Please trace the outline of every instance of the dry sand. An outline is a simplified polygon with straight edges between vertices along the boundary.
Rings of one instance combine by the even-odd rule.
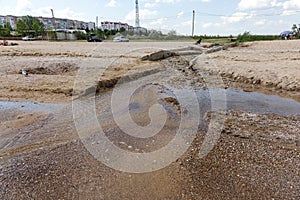
[[[253,88],[252,90],[260,89],[269,91],[280,95],[292,97],[300,101],[299,90],[300,92],[300,67],[299,63],[300,57],[299,50],[300,41],[291,40],[293,41],[272,41],[247,43],[242,47],[234,48],[227,51],[218,52],[211,56],[211,58],[215,63],[223,77],[228,78],[230,82],[235,82],[248,84],[248,88]]]
[[[300,95],[299,41],[256,42],[207,55],[210,61],[198,66],[196,72],[190,71],[185,60],[193,57],[173,58],[158,62],[141,62],[139,58],[160,49],[170,49],[186,47],[192,44],[179,42],[149,43],[145,42],[113,43],[59,42],[18,42],[20,46],[8,47],[0,47],[0,100],[64,103],[64,108],[49,112],[29,111],[0,108],[0,199],[254,199],[299,199],[300,181],[299,167],[300,159],[300,116],[283,116],[272,114],[263,114],[236,110],[215,112],[226,119],[219,140],[211,152],[205,157],[200,159],[198,154],[206,132],[206,125],[199,127],[196,139],[185,154],[167,167],[158,171],[144,174],[132,174],[116,171],[106,166],[94,158],[86,149],[79,137],[74,124],[71,105],[74,81],[84,89],[87,84],[96,80],[97,89],[101,91],[96,106],[105,129],[114,142],[128,145],[137,152],[151,151],[166,144],[173,136],[181,113],[178,110],[178,102],[172,98],[161,99],[161,104],[169,108],[172,115],[166,131],[146,141],[138,142],[124,136],[109,114],[111,89],[122,76],[127,81],[143,78],[147,81],[147,76],[156,73],[166,74],[169,68],[176,68],[175,73],[168,74],[172,79],[167,83],[160,80],[153,81],[149,87],[153,89],[155,94],[162,94],[164,84],[170,84],[177,88],[187,87],[200,89],[207,88],[200,74],[220,74],[224,81],[225,87],[257,91],[291,97],[298,100]],[[142,124],[149,123],[148,110],[143,110],[140,104],[133,104],[132,109],[142,113],[133,113],[133,119]],[[81,68],[89,70],[88,76],[78,80],[77,73]],[[149,99],[148,93],[136,95],[140,103]],[[24,68],[30,73],[26,78],[19,73]],[[207,112],[205,120],[209,123],[213,113]],[[87,125],[88,130],[93,129]]]
[[[44,102],[70,102],[74,81],[78,69],[88,63],[101,71],[101,69],[110,66],[109,62],[113,62],[120,59],[123,55],[133,62],[137,62],[138,58],[150,52],[160,49],[169,49],[186,47],[192,45],[188,43],[165,42],[161,43],[124,43],[126,44],[106,43],[88,44],[84,42],[20,42],[19,46],[5,47],[1,47],[0,51],[1,61],[0,73],[1,81],[0,94],[0,99],[7,100],[25,100]],[[247,83],[242,87],[254,90],[267,90],[289,96],[299,100],[300,67],[299,64],[300,57],[299,50],[300,41],[292,41],[255,42],[247,44],[242,47],[232,48],[228,50],[215,53],[210,55],[211,59],[217,68],[227,84],[234,83]],[[25,78],[20,74],[22,68],[29,71],[29,77]],[[105,78],[110,79],[117,76],[115,68],[112,74],[106,74]],[[212,70],[210,65],[206,66],[200,66],[204,69]],[[112,59],[106,64],[99,63],[107,62],[108,58]],[[126,70],[132,70],[132,64]],[[124,65],[120,73],[124,73]]]

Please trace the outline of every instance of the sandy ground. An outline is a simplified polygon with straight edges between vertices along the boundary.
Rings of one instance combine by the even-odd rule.
[[[19,46],[0,48],[1,65],[0,70],[0,100],[60,103],[63,107],[56,110],[44,111],[0,108],[0,199],[254,199],[299,199],[300,181],[299,167],[300,159],[300,116],[285,116],[237,110],[219,111],[201,113],[205,119],[198,128],[197,136],[186,153],[167,167],[154,172],[139,174],[120,172],[108,167],[97,160],[88,152],[79,136],[74,123],[71,101],[73,92],[76,96],[88,95],[91,88],[98,91],[96,99],[97,116],[110,140],[122,149],[138,153],[151,152],[167,144],[174,136],[180,122],[180,117],[186,111],[181,111],[178,102],[172,97],[164,97],[170,93],[164,89],[167,85],[180,89],[206,89],[208,85],[207,75],[218,75],[223,78],[224,87],[250,91],[258,91],[292,98],[299,101],[300,68],[298,64],[300,41],[257,42],[206,55],[195,67],[196,71],[188,70],[188,62],[195,57],[173,58],[158,62],[140,62],[140,57],[158,50],[180,48],[192,45],[188,43],[168,42],[164,43],[134,43],[38,42],[18,42]],[[158,99],[160,104],[167,108],[169,117],[166,123],[166,128],[158,135],[145,140],[137,140],[127,136],[119,129],[112,116],[110,108],[112,89],[122,77],[129,84],[135,80],[150,82],[145,89],[136,93],[131,104],[132,116],[136,123],[145,126],[150,122],[147,104],[152,104]],[[198,157],[201,145],[204,141],[209,123],[212,115],[223,116],[225,120],[220,132],[220,137],[211,152],[203,158]],[[89,120],[85,127],[88,133],[92,133],[95,128]],[[21,76],[21,69],[26,69],[29,73],[28,77]]]
[[[215,63],[223,77],[228,78],[230,82],[235,82],[249,84],[248,88],[254,88],[251,90],[269,90],[270,92],[285,96],[291,96],[299,101],[300,75],[299,77],[300,72],[299,59],[300,61],[299,49],[300,41],[275,41],[257,42],[245,44],[246,47],[239,47],[226,51],[218,52],[211,56],[211,58]]]
[[[113,79],[119,75],[114,74],[119,70],[121,75],[127,70],[132,70],[133,65],[125,66],[124,56],[130,62],[138,62],[138,58],[148,53],[160,49],[169,49],[186,47],[192,45],[189,43],[176,43],[171,42],[159,43],[127,43],[123,44],[109,43],[88,44],[84,42],[75,43],[65,42],[19,42],[20,46],[5,47],[1,47],[0,52],[1,60],[0,77],[1,75],[0,99],[7,100],[25,100],[44,102],[70,102],[77,70],[89,65],[98,70],[106,69],[105,79]],[[247,44],[242,47],[232,48],[226,51],[217,52],[210,55],[213,65],[215,65],[227,84],[236,83],[247,84],[242,87],[252,90],[263,90],[268,91],[299,100],[299,80],[300,68],[298,62],[300,58],[299,53],[299,41],[274,41],[270,42],[256,42]],[[20,73],[22,69],[26,69],[29,73],[29,77],[25,78]],[[121,60],[122,62],[122,68],[115,65],[113,70],[112,64]],[[205,65],[200,68],[205,69],[212,70],[210,65]],[[138,69],[139,62],[134,66]],[[110,69],[113,73],[108,73]]]
[[[129,66],[130,70],[135,65],[125,66],[127,62],[138,62],[140,56],[148,52],[152,52],[164,48],[169,49],[173,47],[184,46],[188,44],[160,43],[154,43],[150,45],[146,43],[127,43],[123,44],[109,43],[102,43],[92,44],[84,42],[73,43],[67,42],[18,42],[20,46],[1,47],[0,51],[1,61],[1,67],[0,71],[1,81],[1,94],[0,99],[7,100],[50,102],[70,102],[75,79],[78,69],[84,69],[88,66],[88,70],[105,71],[105,79],[112,79],[118,76],[117,71],[122,71],[118,74],[123,74]],[[21,69],[26,69],[29,73],[29,77],[23,77],[21,74]],[[113,64],[118,61],[124,56],[121,68]],[[114,72],[110,74],[109,70]]]

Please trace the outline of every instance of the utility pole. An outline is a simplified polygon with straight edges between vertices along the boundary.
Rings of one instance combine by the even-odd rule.
[[[52,22],[55,30],[56,32],[56,23],[54,15],[54,13],[53,9],[51,9],[52,17],[53,22]]]
[[[193,14],[192,27],[192,38],[194,36],[195,24],[195,10],[193,10]]]
[[[54,39],[57,39],[57,34],[56,36],[57,32],[56,34],[56,27],[57,29],[56,25],[56,21],[54,16],[54,12],[53,9],[51,9],[52,17],[54,29],[56,38]]]
[[[97,32],[99,28],[99,18],[100,17],[96,16],[96,28]]]
[[[136,0],[135,4],[136,2],[136,18],[135,21],[136,19],[135,24],[136,27],[140,27],[139,14],[139,9],[138,0]]]

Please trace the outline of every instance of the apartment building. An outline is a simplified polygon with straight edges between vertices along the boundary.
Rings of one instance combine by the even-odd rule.
[[[0,25],[4,27],[8,21],[8,24],[9,22],[13,30],[17,29],[16,28],[16,26],[17,20],[21,18],[21,17],[9,15],[5,16],[0,15]]]
[[[135,28],[134,27],[129,25],[126,23],[117,22],[113,22],[105,21],[106,22],[101,22],[101,29],[104,30],[121,30],[119,29],[123,28],[127,31],[131,31]]]
[[[94,22],[86,22],[75,20],[65,19],[59,18],[55,18],[55,20],[53,20],[53,18],[44,17],[40,16],[41,17],[37,17],[44,25],[46,30],[47,29],[49,28],[56,29],[84,29],[88,28],[90,30],[95,30],[96,27]],[[18,16],[6,15],[8,16],[1,16],[0,14],[0,25],[4,26],[8,21],[14,31],[16,28],[17,20],[22,19],[22,17]]]

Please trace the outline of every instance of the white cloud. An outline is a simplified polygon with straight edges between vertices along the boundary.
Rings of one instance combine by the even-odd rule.
[[[217,27],[219,27],[223,24],[219,23],[215,23],[209,22],[204,24],[201,26],[205,29]]]
[[[172,4],[181,2],[181,0],[142,0],[143,3],[144,1],[146,6],[146,4],[153,5],[158,5],[159,3],[163,3]]]
[[[283,8],[287,10],[290,9],[297,10],[295,9],[300,9],[300,1],[298,0],[290,0],[283,3]]]
[[[141,1],[146,3],[143,4],[145,8],[154,8],[159,6],[159,4],[163,3],[168,4],[172,4],[181,2],[181,0],[154,0],[156,1],[150,0],[145,0]]]
[[[106,5],[106,7],[117,7],[118,4],[116,0],[110,0]]]
[[[266,8],[274,7],[279,5],[276,0],[241,0],[238,5],[238,8],[241,10],[252,10]]]
[[[211,0],[200,0],[203,2],[211,2]]]
[[[283,15],[285,16],[297,14],[299,12],[300,6],[300,1],[298,0],[291,0],[284,2],[281,4],[284,10],[282,14]]]
[[[182,11],[181,12],[177,14],[177,18],[181,18],[185,13],[186,12]]]
[[[259,20],[254,23],[256,26],[263,26],[267,24],[267,20],[263,19],[261,20]]]
[[[152,8],[157,7],[157,3],[147,3],[143,6],[146,8]]]
[[[140,20],[141,19],[147,19],[152,18],[158,15],[158,11],[154,10],[153,11],[146,9],[141,9],[139,13]],[[136,16],[135,10],[132,10],[130,13],[129,12],[125,18],[125,21],[131,21],[135,19],[135,14]]]
[[[35,16],[52,17],[51,10],[52,9],[54,10],[54,14],[56,18],[62,18],[78,20],[83,21],[85,20],[84,15],[83,13],[77,12],[68,7],[63,9],[56,9],[52,7],[48,6],[50,7],[43,7],[36,9],[35,9],[31,11],[30,15]]]
[[[18,0],[17,3],[16,8],[15,8],[17,12],[31,11],[32,9],[32,4],[30,0]]]
[[[281,15],[284,16],[288,16],[293,15],[297,13],[295,10],[284,10]]]
[[[293,15],[298,13],[300,9],[300,0],[289,0],[278,2],[278,0],[241,0],[238,5],[238,9],[241,10],[257,10],[267,8],[277,8],[280,13],[281,11],[283,16]]]
[[[247,19],[251,19],[253,16],[254,15],[242,12],[237,12],[230,16],[222,17],[221,18],[224,22],[225,24],[232,23],[236,23]]]
[[[54,14],[56,18],[65,18],[79,20],[83,20],[81,21],[87,20],[84,18],[84,14],[73,10],[70,8],[58,9],[50,5],[45,7],[33,7],[35,6],[32,2],[31,0],[18,0],[16,4],[15,5],[14,9],[8,7],[0,8],[0,12],[4,15],[13,15],[20,16],[29,15],[39,17],[39,16],[48,17],[52,17],[51,10],[52,9],[54,10]],[[1,12],[3,11],[4,8],[5,12]]]
[[[36,16],[51,17],[52,15],[51,16],[51,11],[52,7],[48,6],[50,7],[42,7],[38,9],[34,9],[32,13],[32,15]],[[55,14],[54,12],[55,15],[57,14],[56,11],[57,10],[54,10]],[[54,16],[57,17],[58,17],[58,16]]]
[[[182,0],[155,0],[156,3],[177,3],[181,1]]]
[[[165,24],[165,22],[169,19],[165,18],[161,18],[159,19],[158,19],[150,23],[150,24],[152,27],[155,26],[160,26]]]
[[[193,20],[189,20],[189,21],[182,22],[181,25],[182,26],[190,26],[191,27],[193,22],[191,21]],[[196,25],[196,22],[195,23]]]
[[[61,18],[65,18],[79,20],[84,20],[83,13],[79,13],[69,8],[66,8],[62,10],[57,10],[55,14],[55,17]]]

